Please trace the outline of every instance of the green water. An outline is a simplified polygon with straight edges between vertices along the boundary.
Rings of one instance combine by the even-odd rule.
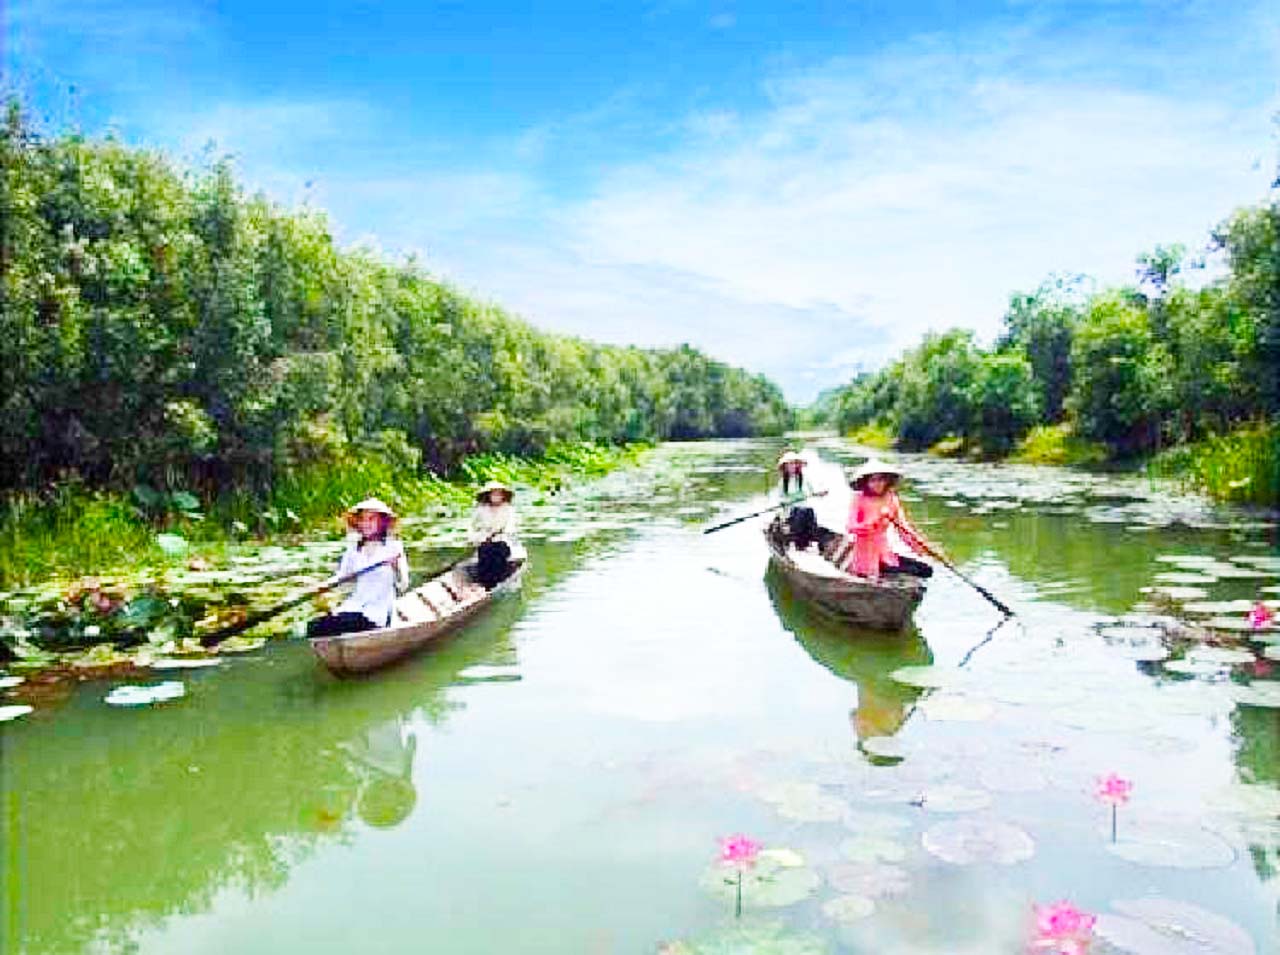
[[[1239,926],[1259,953],[1275,953],[1280,874],[1280,739],[1280,710],[1238,705],[1233,687],[1266,671],[1250,664],[1187,676],[1131,659],[1134,646],[1160,643],[1141,627],[1097,630],[1102,621],[1144,622],[1141,589],[1172,568],[1162,554],[1275,555],[1274,528],[1240,513],[1210,510],[1139,481],[911,460],[911,511],[964,569],[1020,612],[974,652],[953,689],[919,690],[890,679],[899,666],[958,663],[1001,618],[987,602],[951,575],[936,576],[908,634],[850,634],[800,604],[768,566],[758,519],[704,537],[703,525],[766,504],[775,442],[733,442],[661,448],[641,471],[617,475],[530,521],[532,570],[524,591],[445,644],[372,678],[341,682],[324,673],[301,642],[280,642],[211,671],[181,671],[186,697],[147,709],[113,709],[102,702],[113,683],[85,683],[65,702],[1,726],[3,952],[418,952],[473,953],[834,952],[1020,953],[1032,905],[1065,899],[1108,917],[1117,901],[1154,897],[1193,904]],[[801,855],[818,888],[795,904],[763,909],[749,885],[739,921],[728,895],[705,888],[721,837],[738,832]],[[1013,863],[955,864],[925,850],[957,820],[1014,825],[1034,841],[1034,855]],[[1134,780],[1134,796],[1118,815],[1119,855],[1110,844],[1110,812],[1091,795],[1096,778],[1114,771]],[[823,907],[861,878],[876,909],[858,922],[834,922]],[[1207,585],[1213,598],[1272,596],[1276,575]],[[857,461],[853,450],[828,440],[821,451],[830,461]],[[449,554],[410,549],[422,566]],[[868,754],[888,738],[893,759]]]

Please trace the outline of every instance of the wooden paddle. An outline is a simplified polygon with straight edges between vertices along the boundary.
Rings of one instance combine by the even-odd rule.
[[[910,537],[925,553],[937,560],[947,568],[971,586],[1009,618],[1016,614],[1007,606],[961,571],[945,557],[922,541],[898,520],[894,517],[892,521],[899,530]]]
[[[356,572],[311,588],[292,598],[275,606],[251,615],[233,625],[200,637],[201,645],[207,647],[213,646],[229,638],[252,628],[305,601],[355,579],[363,574],[379,567],[385,566],[391,561],[380,561]]]
[[[702,531],[703,534],[708,534],[775,510],[795,505],[801,501],[826,495],[828,491],[824,490],[787,501],[750,513],[720,524],[715,525]]]

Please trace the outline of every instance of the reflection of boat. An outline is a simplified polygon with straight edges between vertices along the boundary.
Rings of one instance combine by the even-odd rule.
[[[817,544],[805,550],[797,550],[791,543],[791,536],[785,519],[779,515],[767,526],[765,534],[771,553],[771,562],[791,585],[796,594],[841,621],[860,628],[876,630],[903,630],[925,594],[926,584],[920,578],[896,575],[874,582],[845,573],[834,565],[829,558],[841,539],[832,534],[821,553]]]
[[[814,660],[838,676],[855,683],[858,688],[858,705],[850,715],[858,738],[893,735],[904,721],[908,706],[917,699],[921,690],[895,682],[889,674],[902,666],[932,664],[932,655],[925,641],[913,627],[901,633],[865,632],[852,639],[848,628],[834,623],[829,616],[819,612],[791,586],[790,580],[775,565],[766,573],[765,580],[772,603],[783,625]]]
[[[484,610],[497,596],[518,589],[528,562],[522,560],[515,563],[513,572],[489,591],[475,583],[471,576],[472,561],[446,571],[398,599],[396,603],[396,621],[389,627],[310,640],[312,649],[330,671],[339,676],[365,672],[387,665],[438,639],[468,622]]]

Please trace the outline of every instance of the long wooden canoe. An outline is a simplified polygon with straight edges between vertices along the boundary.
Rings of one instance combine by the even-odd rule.
[[[498,597],[519,588],[528,560],[518,561],[512,574],[489,591],[471,579],[474,560],[455,567],[397,599],[393,623],[388,628],[310,639],[312,650],[332,673],[341,676],[367,672],[389,664],[410,654],[472,620]]]
[[[794,593],[826,613],[851,626],[865,629],[895,631],[904,629],[925,594],[926,584],[922,579],[906,575],[886,577],[877,582],[848,574],[830,561],[842,537],[832,534],[824,551],[816,544],[803,551],[797,550],[792,541],[785,518],[778,516],[767,527],[764,533],[770,549],[771,562],[789,583]]]

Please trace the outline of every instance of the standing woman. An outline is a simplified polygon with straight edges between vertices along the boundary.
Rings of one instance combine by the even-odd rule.
[[[846,571],[876,581],[883,575],[905,574],[925,578],[932,576],[932,567],[927,563],[895,552],[890,543],[888,531],[890,525],[896,526],[900,537],[911,549],[923,555],[926,539],[908,521],[895,489],[902,474],[897,468],[885,462],[872,459],[860,466],[850,481],[854,492],[847,523],[847,531],[854,544]]]
[[[525,559],[526,553],[517,538],[517,520],[513,503],[514,491],[500,481],[489,481],[476,494],[477,505],[473,513],[470,542],[477,547],[476,580],[489,590],[509,575],[511,561]]]
[[[346,514],[347,526],[357,533],[341,557],[335,579],[357,575],[353,591],[332,613],[308,623],[308,637],[317,637],[382,628],[390,624],[398,584],[401,590],[408,589],[409,580],[407,560],[402,543],[393,534],[396,516],[390,507],[376,498],[371,498],[354,505]]]

